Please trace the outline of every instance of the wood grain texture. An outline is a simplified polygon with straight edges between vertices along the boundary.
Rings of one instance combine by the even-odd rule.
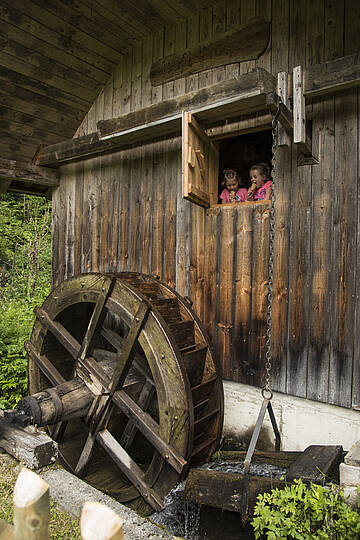
[[[224,14],[225,2],[220,2],[213,8],[214,14],[214,30],[213,39],[204,42],[200,45],[187,49],[178,55],[174,55],[174,42],[173,37],[169,37],[170,27],[165,38],[165,58],[152,65],[150,76],[152,84],[156,86],[162,83],[168,83],[184,76],[188,76],[204,70],[221,67],[225,76],[224,66],[232,63],[256,59],[263,53],[268,43],[270,27],[268,23],[260,19],[245,24],[236,29],[224,33],[226,21]],[[171,36],[176,28],[171,27]]]
[[[67,178],[68,186],[54,189],[54,252],[53,262],[55,281],[72,267],[88,271],[96,268],[98,248],[102,268],[149,271],[159,275],[183,294],[191,297],[210,334],[226,378],[259,385],[263,368],[262,358],[264,335],[268,223],[263,205],[239,205],[231,209],[217,206],[204,211],[182,197],[181,188],[180,140],[161,133],[158,141],[146,141],[137,148],[115,149],[107,169],[98,166],[98,157],[80,163]],[[354,248],[359,229],[358,194],[352,191],[359,171],[358,124],[358,97],[355,91],[315,96],[315,85],[307,99],[307,110],[312,116],[307,128],[320,159],[319,165],[298,167],[298,155],[293,147],[280,147],[276,157],[276,207],[273,318],[273,385],[275,389],[308,398],[347,406],[359,406],[360,356],[357,337],[360,323],[357,280],[358,250]],[[168,114],[169,98],[175,110],[194,106],[180,97],[200,88],[207,100],[214,98],[207,87],[217,81],[224,85],[226,96],[230,97],[229,80],[240,72],[253,81],[256,74],[247,72],[253,67],[263,67],[275,76],[279,70],[291,73],[294,66],[301,65],[306,72],[320,77],[319,63],[338,60],[344,55],[356,55],[344,60],[344,69],[355,70],[359,48],[358,24],[359,10],[356,0],[345,0],[297,3],[286,0],[201,2],[203,9],[196,14],[194,5],[182,14],[178,3],[159,6],[164,25],[151,34],[148,22],[132,21],[140,41],[118,64],[109,83],[87,115],[82,128],[84,133],[102,126],[110,133],[129,126],[143,115],[142,108],[156,105]],[[267,51],[254,63],[241,62],[205,71],[153,88],[150,79],[150,65],[169,53],[182,54],[187,47],[197,46],[261,14],[271,22],[271,38]],[[253,117],[226,118],[219,115],[219,125],[208,128],[208,134],[218,137],[260,129]],[[46,127],[36,116],[36,106],[27,102],[22,113],[38,131]],[[64,225],[67,216],[81,211],[81,224]],[[98,68],[94,65],[88,75],[103,84]],[[71,68],[82,73],[84,59],[79,57]],[[218,327],[219,322],[232,327],[228,336]],[[105,18],[108,0],[101,0],[100,12]],[[143,122],[152,118],[150,109],[145,109]],[[17,118],[7,113],[6,119],[14,124]],[[234,235],[226,238],[225,223]],[[64,246],[73,237],[72,251]],[[53,111],[47,108],[47,119],[51,122]],[[126,17],[127,10],[122,14],[116,9],[116,17]],[[75,193],[74,209],[68,200]],[[97,199],[101,206],[94,215]],[[100,224],[104,215],[110,222]],[[222,290],[223,281],[230,288]],[[106,248],[111,256],[105,260]]]

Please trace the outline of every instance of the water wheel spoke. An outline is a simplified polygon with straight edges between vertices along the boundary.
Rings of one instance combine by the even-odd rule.
[[[61,442],[64,436],[66,428],[68,424],[67,420],[56,424],[49,429],[52,439],[58,442]]]
[[[155,390],[154,384],[152,380],[146,379],[137,401],[137,405],[144,411],[147,410],[152,400]],[[129,420],[121,436],[120,443],[125,450],[130,447],[136,434],[137,428],[136,424],[131,420]]]
[[[123,345],[123,338],[120,337],[115,331],[105,327],[104,326],[101,330],[101,334],[109,343],[111,345],[115,348],[117,352],[121,352]]]
[[[146,484],[144,480],[144,473],[132,458],[127,453],[106,428],[97,434],[97,440],[102,446],[114,461],[129,480],[155,511],[161,511],[164,507],[164,502],[151,487]]]
[[[79,459],[75,468],[75,474],[81,478],[84,474],[85,470],[91,459],[95,443],[95,438],[93,434],[89,433],[84,446],[80,455]]]
[[[116,354],[122,352],[124,344],[124,340],[117,334],[114,331],[107,328],[102,328],[101,334],[109,343],[111,345],[116,349],[117,353],[113,353],[105,351],[105,357],[107,357],[115,362],[119,356]],[[153,381],[151,373],[145,358],[144,358],[136,351],[132,362],[132,366],[137,372],[148,380]],[[98,354],[96,359],[101,358]]]
[[[101,292],[99,293],[97,301],[92,314],[84,337],[81,346],[79,353],[79,359],[83,360],[87,355],[92,354],[92,351],[96,337],[100,331],[106,316],[107,312],[106,304],[113,291],[117,279],[115,278],[105,280]]]
[[[61,323],[52,320],[49,316],[44,310],[39,307],[35,307],[35,314],[38,319],[50,332],[64,347],[70,354],[74,359],[76,359],[80,350],[80,345],[78,341],[71,335]]]
[[[25,347],[29,355],[44,375],[54,386],[65,382],[65,380],[55,367],[49,360],[46,356],[38,354],[35,349],[33,345],[30,341],[25,341]]]
[[[119,408],[133,423],[139,430],[156,449],[165,460],[180,474],[187,462],[172,446],[168,444],[161,438],[159,425],[149,414],[144,411],[122,390],[119,390],[114,393],[112,400]]]
[[[132,362],[135,355],[135,346],[140,333],[145,323],[151,307],[145,302],[141,302],[136,314],[130,327],[122,348],[119,353],[116,367],[113,374],[111,382],[109,386],[109,392],[112,393],[119,387],[123,385]]]

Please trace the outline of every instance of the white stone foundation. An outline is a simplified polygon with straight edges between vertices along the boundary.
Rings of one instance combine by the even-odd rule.
[[[358,411],[274,392],[272,404],[281,435],[282,445],[281,450],[297,450],[302,451],[311,444],[342,445],[345,450],[349,450],[352,445],[360,439],[360,412]],[[249,442],[261,406],[262,400],[260,389],[247,385],[223,380],[225,400],[224,436],[241,440],[245,443]],[[268,414],[266,412],[262,437],[262,448],[270,449],[274,437]]]

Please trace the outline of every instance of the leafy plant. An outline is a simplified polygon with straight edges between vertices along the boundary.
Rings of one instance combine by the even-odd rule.
[[[27,359],[24,347],[24,340],[29,339],[34,320],[33,310],[35,306],[41,304],[50,291],[51,255],[51,207],[49,201],[41,198],[12,194],[6,194],[0,198],[0,365],[0,408],[13,408],[21,397],[27,393]]]
[[[360,538],[360,516],[347,505],[339,487],[332,484],[321,486],[311,483],[308,488],[300,479],[282,489],[274,489],[270,492],[258,496],[258,501],[255,507],[252,524],[256,538],[264,537],[270,540],[294,539],[305,540],[311,539],[352,540]]]

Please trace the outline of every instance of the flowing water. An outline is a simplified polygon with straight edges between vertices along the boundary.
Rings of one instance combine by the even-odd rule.
[[[165,509],[149,517],[156,523],[163,525],[171,533],[189,540],[234,540],[254,538],[251,525],[243,527],[240,514],[219,509],[202,506],[186,501],[183,496],[186,482],[181,482],[167,495]],[[274,478],[279,478],[285,474],[286,470],[269,464],[251,464],[250,474],[260,476],[270,476]],[[198,468],[208,469],[241,474],[244,468],[244,462],[216,461]]]

